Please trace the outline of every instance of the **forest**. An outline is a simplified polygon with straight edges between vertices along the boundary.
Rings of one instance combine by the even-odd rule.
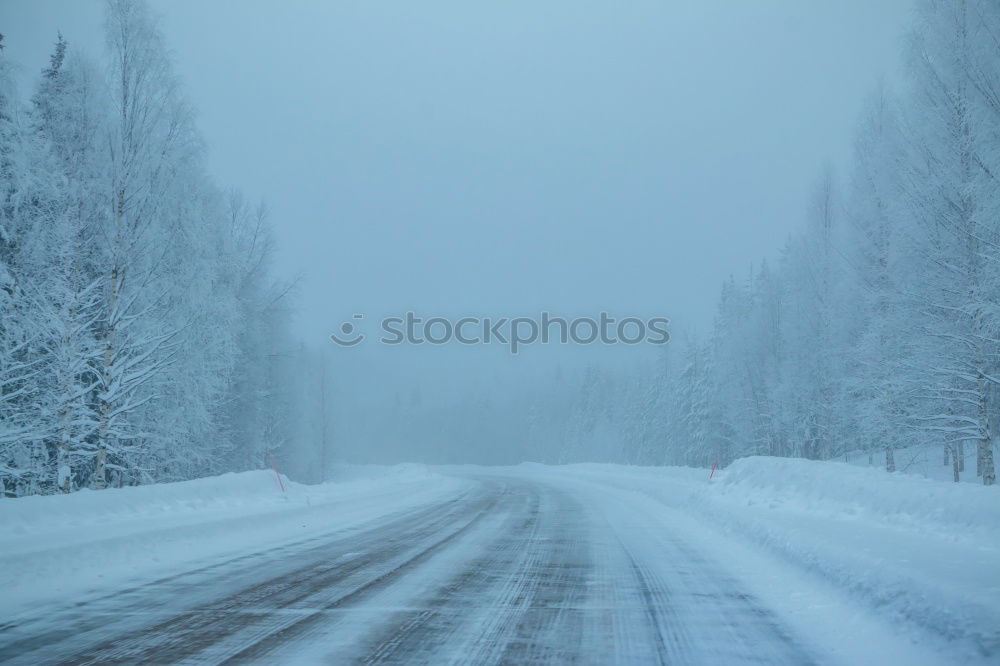
[[[903,54],[905,75],[871,90],[858,124],[849,171],[821,168],[800,226],[773,259],[734,269],[722,288],[713,325],[707,336],[676,335],[657,360],[634,372],[595,366],[496,397],[471,389],[459,403],[435,411],[404,400],[353,430],[350,423],[338,425],[347,439],[441,440],[441,462],[469,462],[470,441],[485,443],[478,451],[502,451],[493,462],[608,462],[710,466],[752,455],[831,459],[859,450],[894,472],[896,451],[914,446],[937,446],[958,481],[970,456],[982,484],[994,485],[1000,374],[1000,7],[990,0],[919,1]],[[0,479],[6,497],[176,480],[267,466],[275,455],[304,477],[328,469],[330,403],[326,366],[288,331],[296,286],[270,266],[276,235],[265,204],[215,183],[205,168],[205,148],[157,23],[144,3],[113,0],[106,7],[104,60],[72,47],[72,35],[55,35],[49,61],[26,96],[17,92],[11,65],[0,50]]]
[[[1000,5],[988,0],[920,1],[906,43],[904,79],[883,83],[869,95],[857,127],[850,170],[842,176],[821,168],[799,231],[783,243],[778,261],[763,261],[734,273],[723,285],[709,336],[676,335],[659,360],[637,371],[595,366],[565,375],[496,406],[484,392],[471,395],[453,411],[473,416],[450,426],[458,431],[448,441],[465,441],[484,431],[498,433],[493,450],[514,446],[523,458],[555,463],[588,461],[709,466],[752,455],[830,459],[859,451],[895,472],[895,450],[935,446],[957,482],[965,472],[965,459],[975,460],[975,473],[987,486],[997,483],[993,451],[1000,414],[1000,130]],[[426,415],[424,427],[404,402],[394,422],[431,434],[443,415]]]
[[[955,481],[964,470],[965,447],[974,447],[975,473],[988,486],[996,482],[993,448],[997,430],[1000,330],[1000,4],[989,1],[918,2],[904,57],[906,78],[873,90],[858,125],[851,168],[842,183],[831,173],[820,174],[801,231],[784,244],[777,265],[764,262],[723,284],[712,333],[707,340],[689,345],[646,393],[645,430],[636,446],[640,459],[689,464],[724,463],[740,456],[761,455],[830,459],[854,449],[882,457],[887,471],[895,471],[894,450],[920,444],[941,446],[943,462],[953,464]]]
[[[177,480],[261,467],[296,435],[296,377],[302,377],[305,354],[289,337],[285,324],[294,286],[275,277],[270,266],[274,232],[267,208],[238,191],[217,186],[204,170],[204,144],[175,74],[160,30],[145,4],[118,0],[106,5],[107,58],[101,63],[72,47],[70,36],[56,35],[50,58],[29,95],[19,97],[11,64],[0,50],[0,495],[17,496]]]

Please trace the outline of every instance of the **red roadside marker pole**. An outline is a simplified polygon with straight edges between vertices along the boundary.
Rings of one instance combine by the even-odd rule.
[[[718,463],[718,459],[716,458],[713,462],[709,478],[711,480],[714,475],[714,473],[716,470]]]
[[[282,492],[285,493],[286,491],[274,458],[272,454],[268,453],[269,462],[271,466]]]

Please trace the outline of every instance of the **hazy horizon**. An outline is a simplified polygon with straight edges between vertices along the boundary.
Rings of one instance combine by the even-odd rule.
[[[802,226],[812,189],[828,166],[841,173],[849,157],[864,98],[897,69],[911,1],[811,3],[780,0],[743,6],[721,1],[693,3],[520,3],[486,6],[455,2],[404,4],[153,1],[183,89],[196,108],[211,174],[222,187],[236,187],[267,202],[275,230],[277,274],[297,282],[292,331],[299,342],[329,355],[339,410],[378,412],[399,396],[421,389],[427,402],[451,405],[469,392],[488,392],[500,403],[517,397],[518,386],[552,374],[557,364],[578,375],[589,365],[619,368],[654,364],[657,348],[534,347],[515,358],[502,348],[386,348],[367,341],[362,349],[335,348],[326,337],[358,312],[370,327],[383,316],[535,316],[543,310],[562,316],[668,317],[674,344],[709,332],[721,285],[731,275],[742,281],[762,259],[776,260],[787,237]],[[24,95],[45,65],[57,32],[96,61],[102,57],[101,2],[43,1],[0,5],[7,57],[19,65]],[[403,448],[402,458],[420,458],[429,451]]]

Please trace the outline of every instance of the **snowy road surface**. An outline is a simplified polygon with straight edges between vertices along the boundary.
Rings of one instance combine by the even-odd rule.
[[[497,470],[451,470],[462,479],[448,492],[415,506],[401,500],[376,518],[329,529],[307,530],[279,545],[253,549],[141,584],[64,603],[56,599],[0,620],[0,662],[16,664],[209,663],[487,663],[688,664],[947,663],[940,653],[917,644],[820,582],[731,538],[706,529],[695,519],[629,490],[523,467]]]

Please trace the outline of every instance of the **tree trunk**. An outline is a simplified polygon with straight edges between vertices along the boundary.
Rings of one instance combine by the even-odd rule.
[[[120,187],[117,192],[115,211],[115,233],[111,269],[109,275],[109,293],[104,334],[103,364],[102,368],[104,389],[105,394],[113,384],[117,318],[117,312],[122,273],[119,264],[122,245],[125,210],[125,191]],[[107,394],[99,397],[100,409],[100,419],[98,431],[98,444],[97,463],[95,469],[95,489],[103,489],[107,487],[105,467],[110,431],[110,420],[113,407]]]
[[[107,487],[105,464],[107,452],[105,448],[103,447],[98,449],[94,474],[94,487],[99,490]]]
[[[943,465],[948,466],[950,462],[950,447],[946,444],[943,448]]]
[[[977,477],[983,477],[984,473],[984,469],[985,451],[988,447],[990,443],[990,432],[986,402],[986,388],[984,375],[980,372],[978,378],[978,410],[979,434],[977,441],[976,468],[976,473]]]
[[[979,378],[979,418],[981,430],[977,448],[977,475],[982,477],[984,485],[994,485],[996,481],[996,476],[992,448],[992,438],[989,419],[989,413],[987,407],[987,393],[984,374],[980,373]]]
[[[69,493],[72,488],[72,473],[69,461],[69,447],[60,442],[57,452],[57,462],[56,467],[57,471],[56,486],[63,493]]]
[[[955,455],[957,456],[958,460],[959,471],[964,473],[965,469],[964,442],[965,441],[961,440],[957,443],[957,451]]]
[[[69,402],[62,404],[59,414],[59,440],[57,448],[56,473],[56,486],[62,493],[69,493],[71,489],[71,470],[69,461],[71,448],[69,423],[70,415]]]
[[[982,477],[984,485],[996,485],[996,473],[991,443],[988,439],[980,441],[980,448],[979,457],[982,462]]]
[[[895,472],[896,468],[894,458],[894,452],[892,446],[888,446],[885,448],[885,452],[886,472]]]
[[[957,483],[960,481],[960,468],[958,455],[952,455],[953,465],[953,481]]]

